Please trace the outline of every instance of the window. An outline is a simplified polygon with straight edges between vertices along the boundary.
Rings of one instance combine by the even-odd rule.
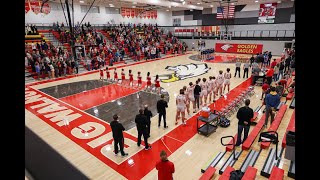
[[[120,14],[120,12],[119,8],[117,8],[105,7],[106,11],[106,14]]]
[[[62,11],[63,10],[60,3],[49,2],[51,3],[49,5],[52,11]],[[66,11],[66,6],[63,2],[63,7]]]
[[[99,6],[92,6],[89,12],[90,13],[100,13],[100,11]],[[90,5],[80,5],[81,11],[83,13],[87,13],[88,9],[89,11]]]

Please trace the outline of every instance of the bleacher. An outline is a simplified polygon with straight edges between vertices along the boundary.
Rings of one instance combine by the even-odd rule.
[[[287,102],[282,102],[279,106],[273,122],[268,129],[263,130],[263,126],[265,121],[265,114],[262,115],[252,131],[250,133],[247,139],[243,142],[241,150],[234,148],[233,140],[231,139],[229,143],[224,145],[226,146],[226,152],[219,152],[215,157],[211,158],[206,162],[205,166],[201,168],[202,176],[198,179],[204,180],[208,180],[213,178],[221,180],[228,179],[230,178],[230,172],[235,170],[234,166],[236,163],[240,171],[244,173],[242,180],[254,180],[259,170],[261,175],[273,180],[283,179],[285,175],[284,174],[284,169],[280,168],[280,163],[283,159],[285,144],[285,135],[282,141],[282,148],[276,152],[276,148],[273,147],[268,149],[272,144],[269,142],[262,142],[260,143],[256,142],[256,137],[260,134],[261,130],[266,131],[277,131],[288,108]],[[267,153],[267,158],[263,160],[264,162],[263,167],[254,167],[262,152]],[[295,131],[295,113],[294,110],[286,131]],[[294,161],[291,161],[289,170],[288,171],[288,176],[294,178],[295,172],[295,165]],[[260,146],[260,152],[252,148],[253,143],[258,143],[259,146],[255,145],[254,144],[255,148]],[[219,171],[220,177],[216,172],[219,166],[221,167]],[[243,151],[250,151],[244,154]],[[235,140],[237,138],[237,134],[234,137]],[[242,157],[240,161],[239,157]],[[224,163],[218,166],[222,162]],[[250,121],[254,121],[253,119]],[[260,161],[261,164],[261,158]]]

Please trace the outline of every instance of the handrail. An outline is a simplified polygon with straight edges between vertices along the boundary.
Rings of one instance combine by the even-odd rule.
[[[278,141],[279,143],[278,137],[278,133],[275,131],[266,131],[268,132],[264,132],[260,133],[260,134],[258,142],[271,142],[275,144],[276,144],[276,155],[275,159],[278,160]],[[274,133],[276,135],[274,135],[270,133]]]
[[[233,150],[234,160],[237,160],[235,153],[235,138],[232,136],[223,136],[225,137],[221,137],[221,143],[223,146],[227,146],[232,145],[233,146]],[[231,137],[233,141],[232,140],[232,144],[225,144],[223,143],[223,139]]]

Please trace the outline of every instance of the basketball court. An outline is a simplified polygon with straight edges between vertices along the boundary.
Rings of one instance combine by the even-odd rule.
[[[116,63],[108,68],[112,77],[115,67],[119,75],[123,68],[127,78],[130,69],[134,77],[133,86],[128,85],[128,80],[121,83],[105,80],[101,80],[99,70],[86,71],[85,65],[80,65],[83,69],[80,73],[51,79],[39,80],[34,79],[26,81],[25,88],[25,128],[43,141],[44,145],[52,148],[62,157],[62,161],[70,163],[81,174],[80,179],[101,179],[116,180],[123,179],[136,180],[140,179],[153,180],[158,178],[158,172],[155,168],[156,162],[160,160],[159,154],[163,149],[167,152],[169,160],[175,164],[173,179],[183,180],[208,179],[224,179],[231,167],[235,170],[244,168],[245,173],[249,165],[256,169],[249,179],[265,180],[269,175],[271,179],[278,179],[272,176],[274,169],[282,169],[280,173],[285,180],[294,179],[288,176],[288,172],[292,170],[293,162],[285,158],[286,147],[285,142],[287,130],[294,128],[295,110],[290,108],[295,98],[280,97],[281,104],[276,114],[274,123],[265,130],[262,126],[265,120],[264,105],[260,99],[262,91],[261,86],[252,86],[251,70],[249,70],[249,78],[243,78],[243,69],[240,70],[241,77],[234,77],[237,61],[248,62],[252,54],[225,53],[215,52],[213,60],[199,59],[199,51],[190,49],[185,53],[165,55],[152,60],[142,60],[130,63]],[[231,76],[230,92],[221,97],[217,96],[216,101],[206,103],[211,112],[224,110],[232,104],[234,108],[244,97],[251,100],[250,106],[256,113],[255,124],[251,125],[247,142],[237,147],[222,145],[221,138],[228,136],[236,137],[238,128],[238,120],[235,111],[228,116],[230,127],[218,127],[212,134],[206,136],[198,132],[198,128],[206,124],[198,119],[201,115],[201,110],[193,113],[186,115],[186,125],[182,125],[180,119],[178,125],[175,125],[176,110],[176,98],[183,86],[188,86],[189,82],[195,83],[198,78],[207,78],[218,75],[221,69],[224,73],[227,68],[231,69]],[[146,151],[144,141],[139,148],[137,144],[138,133],[134,120],[140,108],[144,108],[146,104],[152,113],[150,137],[148,141],[152,148]],[[156,104],[160,98],[159,94],[146,90],[148,71],[153,83],[157,74],[160,78],[161,92],[168,103],[167,114],[167,128],[163,128],[163,121],[158,128],[158,116]],[[114,114],[119,114],[119,121],[125,127],[124,136],[124,150],[129,155],[124,157],[114,155],[112,131],[110,125]],[[263,142],[258,142],[260,133],[274,129],[278,134],[279,144]],[[137,72],[141,72],[142,80],[142,86],[137,86]],[[229,137],[223,140],[225,144],[231,143],[233,139]],[[210,168],[215,169],[212,175],[205,177]],[[274,55],[272,59],[276,59],[280,63],[281,55]],[[39,31],[44,35],[48,31],[44,29]],[[232,40],[224,39],[224,42],[232,43]],[[237,160],[233,160],[233,153],[237,155]],[[267,171],[268,175],[264,175],[262,171]],[[274,154],[277,145],[278,153]]]

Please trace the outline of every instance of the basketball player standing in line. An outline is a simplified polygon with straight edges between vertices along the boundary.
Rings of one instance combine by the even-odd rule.
[[[180,89],[180,93],[176,98],[177,111],[176,116],[176,120],[175,125],[179,124],[178,123],[178,118],[180,115],[181,113],[182,124],[184,125],[186,124],[184,120],[185,120],[185,116],[186,102],[186,98],[184,94],[184,90],[182,89]]]
[[[116,69],[117,70],[115,67],[114,72],[114,82],[118,82],[118,77]]]
[[[151,81],[150,72],[148,72],[147,75],[147,85],[146,89],[149,90],[150,90],[151,86]]]
[[[106,68],[107,81],[110,81],[110,73],[108,67],[106,67]]]
[[[123,85],[125,80],[125,74],[124,69],[122,69],[121,74],[121,85]]]
[[[138,78],[137,76],[138,80],[137,87],[140,87],[142,83],[142,78],[140,70],[138,73]]]
[[[189,99],[188,101],[188,97],[187,93],[188,95],[187,90],[187,86],[183,86],[184,94],[186,98],[186,107],[188,115],[190,116],[190,107],[189,109],[190,105],[190,103],[189,105],[190,101]]]
[[[200,105],[204,106],[207,102],[208,90],[208,83],[206,82],[206,78],[203,78],[202,81],[201,85],[200,83],[201,88],[200,99]],[[204,97],[204,101],[202,101],[202,97]]]
[[[225,78],[224,83],[223,94],[227,85],[228,88],[228,94],[230,90],[230,81],[231,77],[230,68],[227,68],[227,72],[224,73],[224,80]]]
[[[192,82],[191,83],[190,81],[189,86],[187,89],[187,96],[188,94],[187,102],[188,100],[187,105],[188,110],[190,108],[190,104],[192,101],[193,107],[193,113],[197,112],[194,110],[196,109],[195,105],[194,90],[194,86]]]
[[[160,84],[159,76],[157,75],[156,74],[155,83],[155,93],[156,91],[159,95],[161,91]]]
[[[218,96],[218,92],[220,92],[220,96],[224,96],[222,94],[222,88],[224,81],[223,71],[221,70],[220,69],[219,74],[217,77],[216,84],[217,86],[216,91]]]

